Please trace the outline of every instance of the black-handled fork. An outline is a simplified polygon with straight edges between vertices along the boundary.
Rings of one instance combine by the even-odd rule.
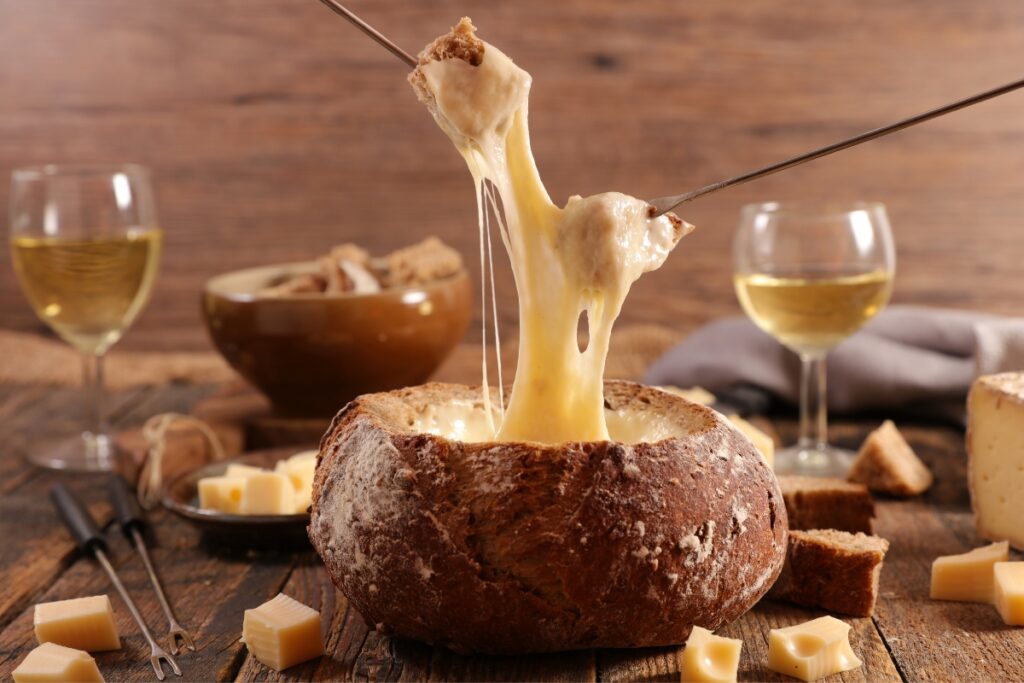
[[[135,497],[130,485],[121,476],[112,475],[109,484],[111,501],[117,520],[126,539],[133,544],[141,558],[162,609],[169,623],[168,641],[172,650],[177,654],[183,646],[194,652],[196,648],[190,634],[180,625],[165,594],[150,558],[143,534],[146,524],[144,514]]]
[[[50,491],[51,498],[59,514],[81,550],[93,556],[106,572],[111,582],[115,587],[151,648],[150,660],[158,680],[164,680],[165,676],[161,663],[165,661],[175,675],[182,676],[181,670],[171,655],[164,651],[155,641],[142,616],[107,557],[107,544],[91,515],[69,489],[59,482]]]

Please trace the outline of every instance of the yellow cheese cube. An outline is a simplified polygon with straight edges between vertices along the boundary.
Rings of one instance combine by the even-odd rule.
[[[200,509],[213,510],[233,514],[239,514],[246,477],[236,476],[218,476],[201,478],[198,483],[199,505]]]
[[[71,681],[81,683],[103,683],[104,680],[92,656],[85,652],[53,643],[44,643],[32,650],[12,673],[14,683],[61,683]]]
[[[935,559],[932,565],[930,597],[937,600],[964,601],[969,602],[992,603],[994,587],[993,576],[993,566],[998,562],[1005,562],[1008,558],[1008,542],[1000,542],[972,550],[963,554],[939,557]]]
[[[994,601],[997,609],[1004,622],[1008,625],[1024,626],[1024,562],[997,562],[994,566]]]
[[[268,470],[258,467],[240,464],[229,464],[225,472],[225,476],[234,477],[245,477],[266,472]]]
[[[713,635],[711,631],[697,626],[693,626],[682,656],[682,668],[681,675],[683,683],[707,683],[736,682],[740,655],[743,641]]]
[[[862,662],[853,652],[848,640],[850,625],[830,616],[826,616],[791,627],[771,630],[769,634],[768,666],[771,670],[807,681],[814,681],[832,674],[860,667]]]
[[[34,629],[37,640],[40,644],[50,642],[70,648],[88,651],[99,651],[119,649],[121,644],[110,601],[108,595],[101,595],[74,599],[36,604],[34,611]]]
[[[295,509],[295,491],[289,478],[274,472],[262,471],[244,478],[244,487],[241,501],[240,512],[245,515],[274,514],[293,514]]]
[[[276,464],[275,471],[288,477],[292,482],[295,492],[295,513],[305,513],[311,504],[312,489],[316,466],[317,451],[307,451],[292,456],[286,460],[280,461]]]
[[[244,612],[242,638],[252,655],[262,663],[278,671],[323,654],[324,650],[319,612],[287,596],[282,593],[256,608]]]

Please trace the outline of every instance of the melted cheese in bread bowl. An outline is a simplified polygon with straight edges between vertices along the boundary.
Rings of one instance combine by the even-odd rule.
[[[495,440],[494,426],[496,407],[486,408],[482,403],[455,399],[445,403],[433,403],[423,407],[408,426],[410,432],[431,434],[452,440],[473,443],[491,442]],[[679,419],[669,419],[663,414],[648,410],[639,410],[632,408],[603,409],[605,423],[610,440],[626,444],[653,443],[670,438],[681,438],[690,432]]]
[[[680,237],[693,228],[672,216],[649,218],[647,202],[614,191],[587,197],[572,196],[562,208],[549,198],[531,152],[528,124],[528,98],[532,77],[498,49],[484,42],[482,59],[476,66],[458,57],[426,62],[418,67],[434,100],[431,112],[465,159],[476,185],[482,249],[488,237],[487,218],[493,214],[510,259],[519,298],[520,342],[517,370],[508,406],[493,430],[498,440],[543,442],[600,441],[611,438],[603,398],[603,377],[611,331],[632,283],[646,272],[659,268]],[[579,349],[577,331],[580,318],[585,312],[590,340],[584,350]],[[495,190],[500,196],[504,219],[498,211]],[[485,375],[485,403],[490,404]],[[490,407],[483,418],[492,421]]]

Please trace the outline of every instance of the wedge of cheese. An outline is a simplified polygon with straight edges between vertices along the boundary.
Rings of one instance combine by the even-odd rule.
[[[994,565],[998,562],[1005,562],[1008,558],[1008,545],[1005,541],[972,550],[962,554],[938,557],[933,561],[931,577],[930,597],[934,600],[943,600],[985,603],[992,603],[994,592]]]
[[[967,433],[968,479],[977,530],[982,537],[996,541],[1007,541],[1016,548],[1024,550],[1024,476],[1024,373],[1006,373],[981,377],[974,382],[968,398],[968,429]]]
[[[996,608],[1006,625],[1024,626],[1024,562],[997,562],[994,567],[994,601]]]
[[[52,643],[43,643],[31,651],[13,671],[12,676],[15,683],[64,683],[68,682],[87,683],[103,683],[104,680],[93,658],[86,652]]]

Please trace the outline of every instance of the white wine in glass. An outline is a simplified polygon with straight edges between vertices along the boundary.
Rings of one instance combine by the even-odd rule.
[[[852,460],[852,453],[827,444],[827,428],[825,355],[863,325],[888,304],[896,260],[888,220],[883,204],[857,203],[850,205],[818,205],[768,203],[745,206],[734,243],[734,282],[738,298],[745,312],[757,325],[800,356],[802,363],[800,402],[800,436],[797,444],[776,454],[776,471],[780,474],[843,476]]]
[[[148,299],[154,282],[162,244],[148,171],[138,165],[115,166],[49,166],[16,170],[12,177],[10,247],[17,277],[35,313],[61,337],[83,354],[88,414],[92,417],[88,430],[62,448],[30,453],[30,458],[38,464],[56,468],[82,470],[106,470],[114,468],[114,448],[107,434],[103,403],[103,354],[118,341],[137,316]]]

